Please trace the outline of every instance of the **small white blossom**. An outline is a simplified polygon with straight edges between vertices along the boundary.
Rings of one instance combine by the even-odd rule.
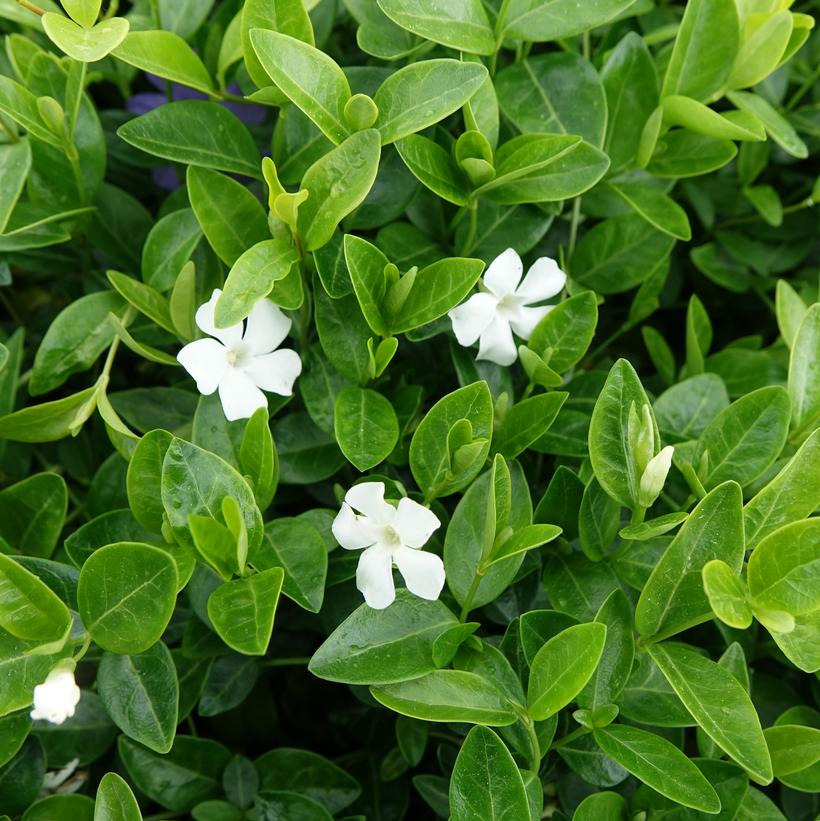
[[[371,608],[382,609],[387,607],[396,599],[392,573],[393,563],[397,566],[410,592],[424,599],[436,600],[444,586],[445,574],[442,559],[434,554],[420,550],[441,523],[434,513],[411,499],[402,497],[396,508],[384,500],[385,485],[381,482],[364,482],[354,486],[349,490],[332,526],[333,535],[342,547],[349,550],[364,549],[359,561],[356,578],[357,587],[363,594],[366,602]]]
[[[263,390],[286,396],[291,396],[294,382],[301,372],[302,364],[299,355],[291,349],[276,350],[286,337],[292,324],[290,319],[276,306],[267,299],[260,300],[252,309],[243,332],[243,322],[227,328],[217,328],[214,321],[215,305],[222,291],[215,288],[210,300],[198,309],[195,317],[198,327],[213,338],[201,339],[187,344],[180,350],[177,359],[195,380],[200,394],[209,395],[218,390],[224,413],[229,421],[250,417],[257,408],[266,408],[268,403]]]
[[[508,248],[491,262],[483,277],[482,290],[449,312],[455,334],[461,346],[470,346],[480,339],[477,359],[491,361],[504,366],[510,366],[517,358],[517,349],[513,336],[513,331],[524,341],[528,340],[537,324],[554,306],[533,306],[534,304],[557,295],[565,285],[566,275],[551,258],[541,257],[535,261],[522,281],[523,265],[521,258],[512,248]]]
[[[671,466],[674,450],[674,446],[666,446],[660,452],[650,459],[640,479],[638,501],[641,506],[646,508],[650,507],[661,493]]]
[[[74,758],[64,767],[58,770],[45,772],[42,788],[45,793],[69,793],[77,791],[83,784],[85,777],[79,777],[69,781],[75,773],[79,764],[79,758]]]
[[[61,724],[68,718],[73,716],[81,695],[80,689],[76,684],[74,677],[73,669],[64,664],[59,664],[51,670],[46,679],[42,684],[35,686],[33,694],[33,709],[30,714],[31,718],[35,720],[45,720],[55,724]]]

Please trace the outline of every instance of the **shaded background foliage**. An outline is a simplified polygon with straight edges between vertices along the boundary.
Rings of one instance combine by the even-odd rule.
[[[553,18],[536,2],[505,3],[506,25],[497,24],[500,2],[451,4],[479,23],[428,22],[425,2],[310,1],[308,19],[294,2],[141,2],[102,10],[129,19],[131,31],[174,31],[182,40],[150,42],[145,54],[99,30],[100,58],[81,70],[71,37],[45,36],[35,15],[11,0],[0,0],[2,145],[0,297],[3,307],[0,381],[0,547],[77,611],[78,572],[103,546],[125,541],[164,544],[156,522],[160,472],[140,467],[125,481],[138,436],[160,428],[199,447],[202,474],[237,482],[208,451],[252,478],[242,513],[261,507],[274,558],[250,555],[255,570],[284,566],[272,639],[260,655],[241,654],[209,620],[208,597],[222,582],[204,552],[164,543],[175,562],[142,552],[191,580],[145,654],[96,636],[76,675],[84,690],[77,717],[56,729],[26,719],[27,692],[73,644],[16,661],[0,692],[0,813],[20,817],[43,789],[43,775],[80,757],[81,793],[93,797],[105,772],[120,772],[134,788],[146,815],[192,811],[197,819],[366,817],[371,819],[479,817],[459,799],[487,783],[512,808],[534,793],[556,817],[623,819],[626,804],[609,794],[577,810],[586,796],[612,789],[650,817],[701,818],[708,813],[673,802],[681,796],[607,746],[604,729],[639,724],[695,757],[724,804],[722,818],[815,818],[817,783],[816,619],[806,627],[804,657],[775,643],[773,607],[750,610],[738,573],[749,538],[749,505],[784,467],[798,471],[801,499],[772,517],[788,528],[817,510],[817,473],[817,227],[820,39],[811,27],[817,2],[690,1],[688,13],[706,21],[696,32],[681,23],[686,3],[641,1],[559,5]],[[758,791],[695,722],[644,651],[625,689],[609,686],[621,717],[577,716],[561,702],[538,725],[539,763],[523,727],[469,730],[474,714],[451,712],[447,723],[423,722],[426,707],[383,709],[396,695],[387,679],[330,673],[313,654],[362,601],[352,582],[357,558],[335,548],[329,528],[343,491],[368,471],[428,498],[444,523],[432,548],[444,554],[451,587],[442,601],[479,625],[475,647],[456,629],[438,667],[468,669],[500,648],[525,690],[540,646],[578,621],[591,623],[605,600],[631,637],[634,610],[641,639],[672,637],[702,651],[747,684],[763,728],[782,723],[807,732],[807,759]],[[269,396],[272,422],[227,423],[216,397],[199,397],[172,357],[195,333],[192,316],[248,249],[274,236],[285,258],[270,297],[294,316],[293,341],[305,365],[293,400]],[[480,361],[451,338],[445,312],[468,294],[481,267],[454,258],[492,259],[510,245],[529,261],[546,254],[562,262],[575,310],[542,326],[511,369]],[[726,479],[743,485],[748,540],[738,537],[739,501],[720,502],[723,549],[729,569],[703,582],[699,571],[680,606],[692,611],[670,626],[651,607],[676,595],[649,579],[680,523],[618,536],[631,523],[714,503]],[[523,509],[528,490],[537,523],[561,526],[562,538],[508,560],[478,610],[457,591],[457,556],[475,573],[489,487],[504,489],[504,471]],[[651,399],[660,441],[678,446],[665,493],[648,513],[619,492],[618,470],[589,426],[595,407],[604,427]],[[435,440],[470,476],[440,500],[408,451],[421,419],[442,397],[482,379],[489,385],[488,417],[500,459],[486,463],[491,445],[476,428],[452,448],[446,427]],[[313,87],[310,58],[300,76],[281,39],[255,42],[250,28],[277,29],[314,44],[346,71],[352,89],[399,115],[429,92],[431,114],[392,132],[380,121],[382,149],[360,148],[353,169],[379,165],[376,178],[309,169],[339,143],[378,132],[366,98],[347,109],[337,70]],[[461,280],[436,309],[432,289],[416,289],[420,320],[377,327],[384,305],[363,296],[385,266],[371,250],[349,271],[342,234],[365,237],[402,272],[440,261]],[[340,390],[367,384],[389,399],[401,430],[383,454],[344,437],[333,409]],[[701,458],[735,424],[751,434],[755,447],[713,481]],[[133,657],[137,680],[170,715],[149,728],[142,709],[116,711]],[[419,74],[394,98],[378,88],[396,70],[458,55],[424,92]],[[569,151],[565,179],[521,170],[539,149],[551,158],[559,145]],[[92,818],[91,801],[60,799],[27,818]],[[249,455],[270,448],[270,429],[278,452],[278,485]],[[522,134],[543,134],[516,160],[495,149]],[[171,759],[185,763],[174,785],[157,785],[179,719]],[[308,223],[304,215],[344,190],[341,204]],[[415,682],[434,668],[427,649],[406,679]],[[299,263],[290,265],[291,224],[304,240]],[[727,19],[738,10],[751,23],[733,39]],[[235,295],[224,309],[244,318],[252,304]],[[607,383],[622,391],[622,405],[598,398]],[[664,701],[643,696],[642,677],[664,692]],[[806,581],[815,606],[786,616],[816,615],[817,584]],[[6,630],[0,663],[19,650]],[[711,422],[729,406],[737,413],[725,428]],[[482,755],[499,757],[487,774],[474,763]],[[339,117],[315,114],[322,95]],[[75,18],[94,3],[63,3]],[[532,513],[524,509],[513,530],[531,527]],[[210,141],[216,160],[190,153]],[[508,444],[520,427],[533,431],[520,445]],[[769,748],[800,746],[769,734]],[[494,189],[506,162],[514,180]],[[57,400],[40,415],[18,410]],[[378,631],[382,614],[370,612],[367,630]],[[178,675],[179,713],[169,707]],[[664,748],[664,767],[683,766]],[[299,205],[300,182],[315,195]],[[254,265],[233,278],[251,281]]]

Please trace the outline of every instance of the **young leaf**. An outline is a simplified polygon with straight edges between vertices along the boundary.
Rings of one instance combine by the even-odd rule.
[[[546,4],[536,0],[513,0],[509,5],[506,15],[497,20],[496,29],[507,36],[531,42],[551,41],[573,36],[604,24],[617,16],[631,5],[631,0],[600,0],[580,7],[570,0],[559,0]]]
[[[141,821],[142,818],[138,803],[126,781],[115,772],[108,772],[101,778],[96,795],[94,821]]]
[[[398,440],[399,432],[399,424],[394,409],[387,399],[376,391],[351,387],[342,389],[337,398],[335,405],[335,435],[340,448],[350,462],[360,471],[365,471],[379,464],[392,452]]]

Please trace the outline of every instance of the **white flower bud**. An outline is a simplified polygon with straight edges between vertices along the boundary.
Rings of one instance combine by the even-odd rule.
[[[651,506],[660,494],[671,466],[674,446],[666,446],[649,461],[641,477],[638,498],[638,502],[642,507],[647,508]]]
[[[33,696],[33,709],[30,714],[33,720],[45,720],[55,724],[61,724],[68,718],[74,715],[76,706],[80,700],[81,692],[74,679],[73,667],[61,663],[54,667],[42,684],[35,686]]]

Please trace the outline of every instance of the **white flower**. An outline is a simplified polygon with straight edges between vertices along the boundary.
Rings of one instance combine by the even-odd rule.
[[[291,396],[294,382],[301,372],[302,364],[299,355],[291,349],[276,350],[286,337],[292,324],[280,309],[267,299],[260,300],[251,311],[243,334],[243,322],[224,329],[215,327],[214,312],[221,290],[215,289],[210,300],[198,308],[195,318],[198,328],[215,339],[200,339],[185,345],[176,358],[196,381],[198,390],[205,395],[213,394],[217,389],[226,418],[230,421],[250,417],[256,409],[268,407],[263,390],[286,396]]]
[[[396,564],[410,592],[424,599],[436,600],[444,586],[445,574],[440,556],[419,550],[441,524],[433,512],[409,498],[402,498],[396,508],[384,500],[385,485],[381,482],[365,482],[353,486],[347,493],[340,511],[332,525],[333,535],[342,547],[349,550],[365,549],[360,558],[356,575],[357,587],[363,594],[366,602],[371,608],[380,609],[388,607],[395,599],[392,566]]]
[[[35,720],[45,720],[55,724],[61,724],[68,718],[73,716],[81,695],[80,688],[76,685],[72,669],[63,664],[59,664],[51,670],[46,679],[42,684],[35,686],[33,696],[33,709],[30,714],[31,718]]]
[[[79,764],[79,759],[74,757],[66,766],[59,770],[46,772],[43,781],[43,790],[49,792],[54,792],[67,793],[74,792],[81,787],[85,779],[81,777],[75,779],[69,784],[65,784],[74,774]]]
[[[666,446],[660,452],[650,459],[640,479],[638,501],[641,506],[646,508],[650,507],[661,493],[671,466],[674,450],[674,446]]]
[[[523,340],[528,340],[537,324],[555,306],[530,306],[559,294],[566,282],[566,275],[551,258],[541,257],[535,261],[522,281],[523,265],[520,257],[512,248],[508,248],[491,263],[483,277],[483,290],[472,296],[464,303],[449,312],[455,334],[461,346],[470,346],[480,339],[478,359],[488,360],[504,366],[510,366],[517,358],[517,348],[513,338],[513,331]]]

